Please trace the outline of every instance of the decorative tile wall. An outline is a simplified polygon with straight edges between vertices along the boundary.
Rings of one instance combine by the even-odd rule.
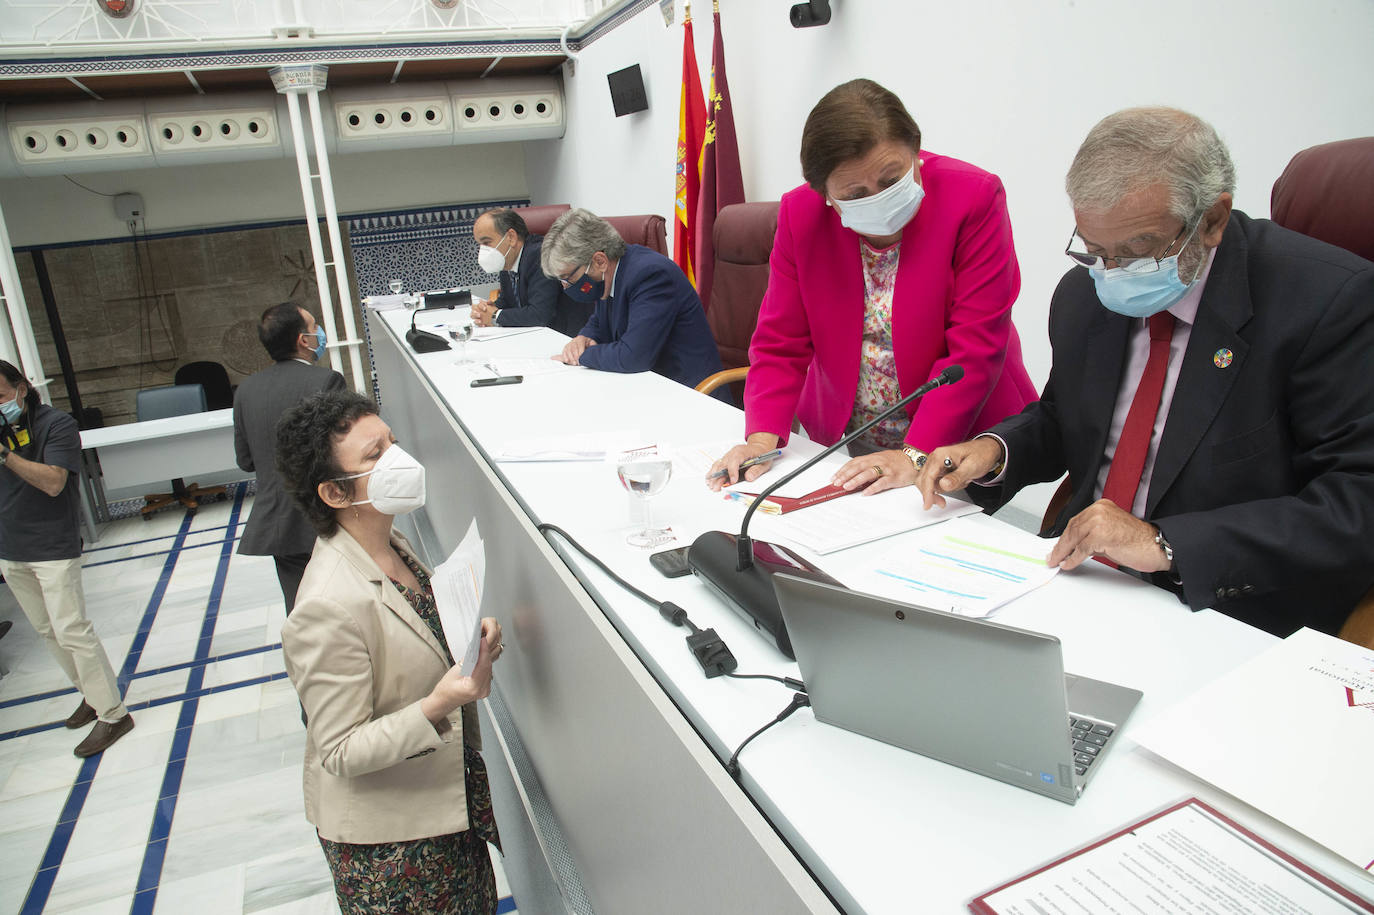
[[[402,278],[407,293],[491,283],[494,277],[481,270],[477,263],[477,248],[472,237],[472,225],[480,214],[496,206],[520,207],[529,205],[527,200],[502,200],[359,216],[345,219],[359,296],[387,294],[389,279]]]

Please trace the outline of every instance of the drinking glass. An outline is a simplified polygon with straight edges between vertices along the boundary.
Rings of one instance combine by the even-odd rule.
[[[467,357],[466,343],[472,336],[474,332],[474,326],[470,314],[465,314],[456,317],[447,324],[448,337],[456,343],[454,347],[457,357],[456,362],[464,362]]]
[[[652,521],[650,499],[664,489],[670,480],[672,469],[672,459],[666,450],[657,445],[621,454],[617,460],[617,474],[624,488],[642,503],[642,529],[629,535],[625,540],[629,545],[644,549],[652,548],[672,539],[671,529],[655,527]]]
[[[390,279],[388,283],[390,291],[394,294],[400,294],[403,289],[403,281],[398,278],[394,279]]]

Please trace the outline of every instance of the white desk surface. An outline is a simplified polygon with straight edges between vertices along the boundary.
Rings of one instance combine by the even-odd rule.
[[[132,423],[85,431],[81,433],[82,448],[86,449],[122,445],[162,438],[214,431],[232,427],[233,421],[232,409],[218,410]]]
[[[1194,614],[1170,594],[1098,564],[1090,563],[1000,610],[998,621],[1060,636],[1067,670],[1141,689],[1145,696],[1089,790],[1073,807],[816,721],[807,708],[765,733],[741,755],[742,785],[843,908],[852,912],[958,912],[976,894],[1184,796],[1197,795],[1358,893],[1374,900],[1374,880],[1282,824],[1160,760],[1130,741],[1130,728],[1272,644],[1274,637],[1209,610]],[[452,351],[412,356],[475,439],[491,454],[507,441],[606,430],[639,430],[645,440],[679,447],[738,439],[743,434],[741,412],[652,373],[624,376],[583,369],[528,377],[519,385],[472,389]],[[635,512],[608,462],[501,464],[496,467],[537,520],[559,524],[635,585],[685,608],[698,626],[715,628],[739,660],[738,672],[798,676],[798,669],[690,576],[669,581],[650,568],[646,552],[625,545]],[[788,704],[791,691],[769,681],[706,679],[684,645],[685,634],[569,550],[574,565],[620,633],[721,758]],[[652,505],[656,520],[671,526],[683,546],[708,529],[735,530],[744,511],[680,472]],[[567,338],[545,330],[467,347],[469,362],[492,355],[541,356],[558,351]],[[903,540],[894,538],[812,559],[842,581]],[[410,315],[384,315],[397,337],[403,337]],[[461,485],[461,481],[429,480],[429,486]],[[1001,525],[992,517],[976,516],[978,524]]]

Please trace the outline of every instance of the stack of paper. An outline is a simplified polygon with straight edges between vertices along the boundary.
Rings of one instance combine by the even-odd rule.
[[[825,502],[783,515],[755,514],[751,523],[751,534],[764,539],[790,541],[822,555],[942,522],[961,515],[978,512],[978,507],[950,499],[946,508],[923,509],[922,495],[915,487],[902,487],[870,496],[856,495]]]
[[[509,440],[493,452],[493,458],[499,462],[534,462],[601,461],[609,454],[617,454],[626,450],[644,445],[643,436],[638,432],[631,429],[595,434],[580,434]]]
[[[1312,630],[1303,628],[1269,650],[1198,691],[1194,695],[1132,731],[1136,742],[1232,795],[1273,816],[1370,873],[1374,865],[1374,651]]]
[[[435,569],[431,584],[445,639],[459,666],[461,672],[471,675],[479,655],[481,635],[480,603],[484,584],[485,565],[484,546],[474,520],[462,541],[449,558]]]

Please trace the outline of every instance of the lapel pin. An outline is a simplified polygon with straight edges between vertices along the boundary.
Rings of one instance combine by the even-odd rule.
[[[1233,352],[1229,349],[1224,347],[1217,350],[1214,354],[1213,361],[1215,366],[1219,368],[1225,369],[1232,363],[1234,356]]]

